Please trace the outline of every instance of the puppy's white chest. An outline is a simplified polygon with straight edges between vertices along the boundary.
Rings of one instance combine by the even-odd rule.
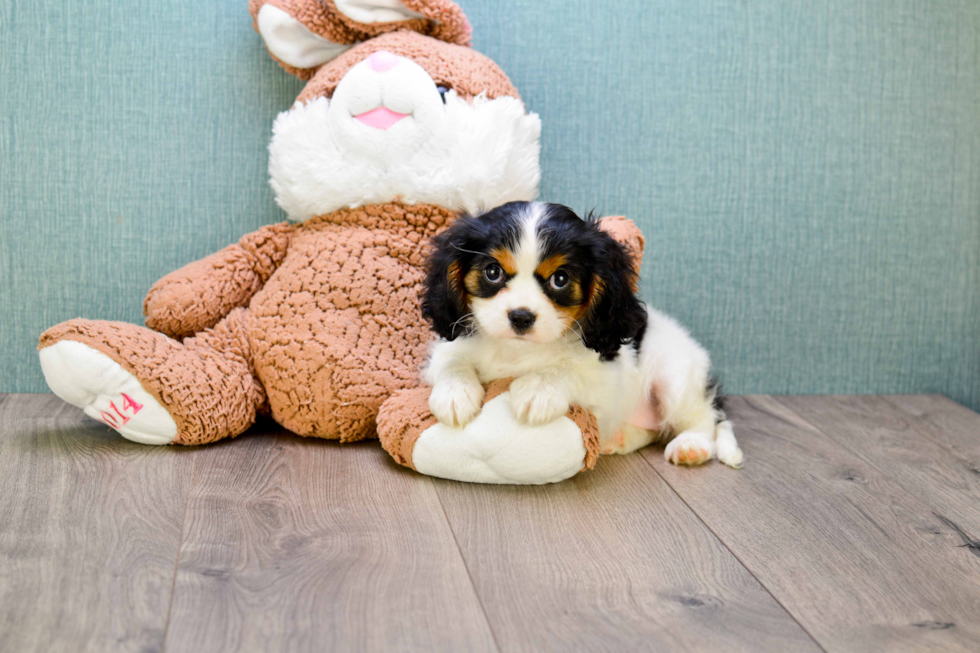
[[[498,343],[487,341],[475,361],[478,375],[484,382],[507,377],[519,377],[530,372],[552,368],[562,363],[562,355],[553,347],[536,343],[526,343],[521,341]]]

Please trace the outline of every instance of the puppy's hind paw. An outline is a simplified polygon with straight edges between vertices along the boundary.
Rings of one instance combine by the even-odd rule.
[[[715,445],[712,437],[703,433],[692,431],[686,431],[681,433],[668,443],[665,450],[665,458],[670,462],[676,465],[685,465],[694,466],[703,464],[715,456]]]
[[[463,380],[455,379],[436,383],[429,397],[429,407],[432,414],[440,422],[448,426],[456,428],[464,426],[472,420],[481,410],[484,394],[484,390],[481,384],[475,380]]]
[[[731,422],[726,420],[719,423],[716,427],[716,442],[718,459],[723,463],[735,469],[739,469],[743,466],[744,460],[743,453],[739,447],[735,438]]]
[[[546,424],[566,414],[569,408],[569,401],[563,392],[537,375],[531,374],[516,379],[510,386],[511,409],[514,417],[520,422],[536,426]]]

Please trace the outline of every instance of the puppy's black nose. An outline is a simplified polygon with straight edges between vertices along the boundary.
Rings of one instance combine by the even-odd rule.
[[[525,308],[519,308],[508,312],[508,317],[514,331],[519,335],[528,331],[533,325],[536,319],[536,314]]]

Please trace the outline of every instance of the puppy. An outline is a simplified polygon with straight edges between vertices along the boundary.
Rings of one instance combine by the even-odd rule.
[[[565,415],[571,402],[589,408],[598,420],[602,453],[628,453],[656,441],[669,441],[664,456],[675,464],[698,465],[716,456],[730,466],[739,467],[743,460],[731,427],[717,402],[714,384],[709,381],[709,356],[676,321],[643,305],[635,295],[636,274],[630,254],[591,218],[584,220],[562,205],[511,201],[478,217],[463,216],[435,240],[428,267],[421,312],[441,338],[433,346],[423,377],[433,388],[428,402],[432,413],[441,423],[462,428],[480,412],[484,393],[482,383],[514,376],[510,389],[511,408],[516,419],[536,426]]]

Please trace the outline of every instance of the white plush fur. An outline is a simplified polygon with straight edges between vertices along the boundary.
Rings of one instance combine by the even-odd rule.
[[[513,200],[534,200],[540,178],[539,161],[540,120],[536,114],[528,114],[520,100],[508,96],[489,100],[481,96],[468,103],[449,90],[444,105],[433,81],[421,66],[401,57],[396,67],[377,73],[366,60],[353,67],[341,81],[330,100],[321,97],[295,107],[276,118],[270,150],[269,172],[276,199],[292,220],[299,221],[343,208],[399,200],[408,203],[424,202],[473,213]],[[353,117],[380,107],[409,115],[385,131],[366,126]]]
[[[638,354],[632,345],[623,345],[614,361],[601,361],[598,353],[585,346],[578,332],[563,320],[531,274],[538,264],[539,248],[534,228],[541,208],[533,208],[525,217],[525,228],[515,256],[518,272],[494,298],[471,302],[473,333],[434,344],[423,376],[434,387],[430,396],[430,411],[446,427],[460,428],[479,415],[484,383],[500,378],[515,377],[509,391],[512,414],[517,421],[534,425],[547,424],[565,414],[572,402],[591,410],[598,420],[601,449],[608,453],[627,453],[655,441],[677,435],[668,445],[664,455],[674,464],[700,464],[715,456],[731,466],[740,466],[743,460],[730,425],[714,407],[708,392],[710,362],[708,354],[674,319],[648,308],[648,324]],[[528,307],[538,315],[532,330],[520,337],[508,326],[507,311],[517,307]],[[655,433],[628,424],[631,417],[646,401],[653,401],[660,419]]]

